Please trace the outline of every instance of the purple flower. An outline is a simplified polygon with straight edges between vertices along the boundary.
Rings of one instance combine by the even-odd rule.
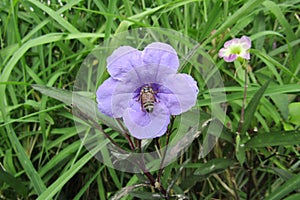
[[[218,54],[220,58],[225,58],[223,59],[227,62],[232,62],[237,59],[244,59],[248,60],[250,59],[250,55],[249,50],[251,47],[251,40],[250,38],[246,36],[242,36],[240,39],[236,38],[233,39],[224,43],[224,48],[220,49],[219,54]]]
[[[115,50],[107,59],[107,69],[111,77],[109,78],[100,85],[96,93],[99,111],[110,117],[117,118],[122,118],[131,135],[139,139],[153,138],[162,136],[166,132],[167,127],[170,122],[170,115],[178,115],[190,109],[196,102],[198,90],[197,84],[192,77],[186,74],[176,74],[179,64],[179,60],[176,51],[169,45],[164,43],[154,42],[145,47],[144,51],[140,51],[129,46],[122,46]]]

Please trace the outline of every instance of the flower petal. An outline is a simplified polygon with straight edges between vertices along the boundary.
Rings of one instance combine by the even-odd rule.
[[[228,56],[224,56],[224,60],[227,62],[232,62],[238,58],[238,55],[236,54],[229,54]]]
[[[144,85],[153,83],[157,84],[161,84],[165,79],[168,75],[177,73],[176,71],[170,68],[164,66],[154,65],[147,65],[135,68],[134,68],[124,74],[121,80],[116,80],[112,78],[107,79],[98,89],[96,93],[97,94],[98,108],[102,113],[107,115],[111,117],[122,117],[123,113],[129,106],[130,102],[134,97],[136,100],[138,95],[137,90]]]
[[[131,89],[132,88],[124,87],[124,84],[120,81],[115,80],[112,78],[110,78],[103,82],[103,83],[98,89],[96,93],[99,111],[111,117],[118,118],[122,117],[124,111],[128,108],[133,97],[133,93]]]
[[[117,80],[121,80],[127,72],[137,67],[144,65],[141,58],[141,51],[129,46],[122,46],[115,50],[107,59],[107,69],[109,73],[113,78]]]
[[[141,106],[139,102],[133,102],[132,106],[125,110],[123,117],[124,122],[129,131],[131,135],[138,139],[145,139],[158,137],[162,135],[166,132],[168,124],[170,123],[170,120],[169,113],[164,104],[156,103],[154,107],[153,113],[149,113],[142,111]]]
[[[106,80],[98,87],[98,88],[96,92],[96,98],[98,103],[98,107],[99,111],[111,117],[121,117],[121,115],[119,115],[113,114],[112,107],[112,96],[114,91],[117,84],[117,81],[111,78],[110,78]]]
[[[229,48],[233,45],[235,45],[239,43],[239,39],[235,38],[233,39],[228,41],[224,43],[224,47],[227,48]]]
[[[177,53],[174,48],[167,44],[158,42],[154,42],[145,47],[145,48],[142,53],[142,58],[144,63],[147,64],[156,64],[162,66],[169,67],[177,71],[177,70],[179,66],[179,61]]]
[[[247,60],[251,59],[250,58],[250,53],[247,51],[243,51],[239,56]]]
[[[219,50],[218,56],[221,58],[222,58],[228,55],[228,49],[224,48],[223,48]]]
[[[118,83],[115,93],[121,94],[124,93],[132,93],[144,85],[153,83],[160,84],[165,80],[165,78],[171,74],[176,74],[175,70],[168,67],[158,65],[154,65],[150,64],[149,65],[145,65],[140,67],[135,68],[127,72],[122,79]]]
[[[196,104],[198,89],[196,81],[190,76],[186,74],[173,74],[175,75],[170,75],[166,77],[164,83],[163,82],[163,87],[159,88],[159,93],[157,94],[159,101],[164,102],[169,110],[170,114],[175,115],[181,114],[182,113],[188,110],[193,106]]]
[[[240,38],[240,42],[241,44],[243,49],[246,50],[250,49],[251,47],[251,39],[250,38],[246,36],[242,36],[241,40]]]

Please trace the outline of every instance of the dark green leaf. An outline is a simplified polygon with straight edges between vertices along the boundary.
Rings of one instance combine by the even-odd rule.
[[[256,109],[260,101],[271,80],[270,80],[267,82],[256,92],[251,100],[245,110],[244,120],[245,118],[245,120],[242,127],[241,131],[241,135],[243,136],[249,128],[253,119]]]
[[[293,191],[299,189],[300,187],[300,174],[296,174],[298,175],[294,175],[293,178],[292,178],[287,181],[281,186],[277,188],[271,194],[264,199],[267,200],[280,200],[287,195]]]
[[[236,138],[236,150],[235,148],[236,152],[235,150],[236,154],[236,157],[240,164],[242,165],[245,161],[246,157],[245,152],[245,145],[243,144],[241,144],[241,140],[240,135],[237,135]]]
[[[281,179],[285,180],[286,181],[293,177],[293,174],[289,171],[285,169],[281,169],[276,167],[272,167],[272,169],[274,172],[274,174],[279,175]]]
[[[294,194],[284,199],[287,200],[296,200],[300,199],[300,193],[296,193],[298,194]]]
[[[259,147],[287,145],[295,145],[300,144],[300,131],[289,131],[283,132],[285,131],[279,131],[281,132],[276,132],[262,133],[257,135],[253,137],[246,143],[246,147],[253,148]]]
[[[200,175],[205,176],[210,174],[219,172],[226,169],[234,164],[234,161],[232,160],[220,158],[216,158],[216,159],[211,160],[206,163],[200,164],[197,170],[195,170],[194,175]]]
[[[17,179],[13,176],[2,169],[2,167],[0,167],[0,181],[6,182],[9,185],[14,189],[14,191],[21,195],[25,196],[28,192],[28,190],[25,186],[21,181]]]

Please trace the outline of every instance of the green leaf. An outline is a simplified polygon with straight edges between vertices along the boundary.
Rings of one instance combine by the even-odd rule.
[[[294,174],[289,171],[288,170],[275,167],[270,168],[274,171],[274,174],[278,175],[280,178],[286,181],[293,177]]]
[[[31,182],[33,186],[36,193],[39,194],[40,194],[46,190],[46,187],[43,181],[37,172],[31,161],[25,151],[25,150],[19,140],[12,126],[10,125],[6,125],[6,127],[5,127],[8,134],[7,134],[12,145],[13,143],[14,147],[14,150],[17,154],[18,155],[18,159]]]
[[[253,1],[248,1],[240,8],[233,13],[227,20],[222,23],[221,27],[219,27],[213,35],[212,35],[202,43],[202,46],[204,46],[208,43],[215,37],[220,34],[223,34],[227,29],[245,16],[246,16],[254,10],[262,3],[265,1],[263,0],[251,0]]]
[[[253,119],[256,109],[260,101],[260,100],[265,92],[271,80],[271,79],[263,85],[254,95],[248,105],[245,110],[244,120],[245,118],[245,120],[242,127],[241,132],[241,136],[244,136],[246,132],[249,128]],[[241,139],[243,139],[242,137]]]
[[[282,131],[278,132],[273,132],[265,133],[261,133],[253,137],[246,143],[246,147],[253,148],[261,147],[274,146],[293,145],[295,145],[300,144],[300,131],[287,131],[285,132]]]
[[[290,71],[290,69],[286,67],[279,62],[275,59],[270,56],[264,52],[256,49],[251,49],[251,53],[255,54],[258,57],[267,65],[268,69],[276,78],[279,83],[281,83],[280,85],[284,84],[283,83],[281,79],[282,79],[281,75],[278,73],[278,69],[279,69],[283,72],[299,81],[300,81],[300,78],[294,74],[294,73]]]
[[[272,1],[268,1],[270,0],[263,2],[263,5],[268,9],[274,14],[276,18],[283,27],[284,27],[287,39],[287,40],[291,42],[297,38],[293,31],[292,27],[285,17],[285,14],[283,13],[282,8],[279,7],[279,5]]]
[[[2,169],[4,168],[0,167],[0,181],[6,182],[9,185],[14,189],[14,191],[23,196],[26,196],[27,192],[28,194],[28,189],[26,187],[21,181],[17,179],[13,176],[7,172]]]
[[[116,131],[121,132],[122,132],[115,120],[115,119],[109,117],[99,112],[98,113],[96,102],[91,99],[75,93],[73,93],[69,91],[41,85],[32,85],[33,88],[41,92],[41,93],[46,95],[63,102],[64,103],[70,106],[74,106],[82,112],[87,116],[93,119],[96,117],[103,123],[107,125]]]
[[[265,93],[264,92],[264,96],[274,95],[275,94],[294,93],[298,93],[299,91],[299,84],[287,84],[285,85],[280,85],[272,86],[268,87]],[[240,99],[243,94],[243,88],[241,87],[227,87],[226,86],[225,91],[230,93],[226,95],[226,98],[227,102],[228,102]],[[211,105],[212,101],[211,97],[206,99],[198,100],[197,102],[197,106],[199,107],[209,105]],[[249,87],[247,91],[247,98],[253,97],[254,94],[258,91],[257,87]],[[205,91],[201,92],[204,94],[212,93],[217,92],[223,91],[225,89],[215,88],[217,89],[212,89]],[[224,97],[222,96],[220,97],[214,97],[214,103],[223,103],[224,101]]]
[[[246,157],[245,152],[245,145],[241,143],[241,138],[239,134],[236,137],[236,143],[235,147],[236,157],[240,164],[242,165],[245,161]]]
[[[162,199],[162,198],[161,194],[152,192],[148,192],[142,189],[138,190],[140,188],[150,188],[151,186],[150,184],[146,184],[142,183],[143,184],[137,184],[124,187],[117,192],[114,196],[109,199],[113,200],[126,199],[132,199],[128,196],[135,197],[134,199]],[[128,198],[125,198],[126,197]]]
[[[284,94],[273,94],[275,95],[270,95],[271,99],[273,100],[275,104],[278,108],[278,109],[281,113],[281,114],[286,121],[288,118],[288,113],[289,115],[288,108],[288,104],[289,102],[288,95]]]
[[[290,122],[296,125],[300,125],[300,102],[297,102],[289,104],[288,109],[289,107],[289,118]]]
[[[69,22],[57,12],[56,12],[44,4],[38,1],[34,0],[27,0],[30,2],[41,9],[43,11],[46,13],[53,19],[58,23],[65,29],[71,33],[75,33],[76,34],[81,32]],[[88,40],[84,38],[81,38],[77,40],[81,41],[81,42],[86,46],[90,48],[94,47],[93,46]]]
[[[105,165],[102,165],[95,173],[84,185],[73,199],[74,200],[79,200],[83,198],[85,192],[86,194],[90,188],[92,183],[94,182],[97,177],[101,177],[100,176],[101,171],[105,168]],[[103,197],[106,197],[105,196],[105,192],[104,195]],[[104,188],[101,189],[104,190]],[[103,198],[101,198],[103,199],[105,198]]]
[[[296,200],[300,199],[300,193],[296,193],[298,194],[289,195],[291,196],[285,198],[285,200]]]
[[[105,140],[101,141],[96,147],[87,153],[81,158],[64,173],[58,178],[57,178],[55,182],[50,185],[37,199],[38,200],[48,200],[52,199],[54,195],[58,193],[67,182],[88,162],[93,158],[93,156],[97,154],[103,148],[104,148],[108,141],[106,138]]]
[[[299,189],[300,187],[300,174],[296,174],[298,175],[294,175],[293,178],[292,178],[287,181],[281,186],[275,189],[270,195],[265,198],[265,200],[280,200],[287,195],[293,191]]]
[[[200,175],[205,176],[209,175],[213,173],[217,173],[226,169],[234,164],[234,161],[232,160],[220,158],[215,158],[217,159],[214,159],[202,164],[199,164],[199,166],[196,171],[195,169],[194,175]]]

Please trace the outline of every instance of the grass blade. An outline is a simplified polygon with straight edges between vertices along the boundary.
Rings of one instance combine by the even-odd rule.
[[[27,0],[30,2],[41,9],[42,10],[51,16],[55,21],[61,25],[61,27],[65,28],[67,30],[71,33],[79,33],[81,32],[70,23],[66,20],[59,14],[42,3],[38,1],[34,0]],[[84,38],[82,38],[78,40],[80,41],[87,47],[92,48],[93,46],[89,41]]]
[[[246,147],[252,148],[263,147],[272,146],[276,146],[295,145],[300,144],[300,131],[289,131],[285,132],[277,132],[261,133],[257,135],[252,138],[246,143]]]
[[[54,195],[58,193],[62,188],[78,171],[98,152],[105,146],[108,141],[109,140],[103,140],[102,142],[98,144],[98,146],[93,149],[93,150],[86,154],[71,167],[70,166],[69,170],[62,174],[53,184],[49,186],[47,190],[40,195],[37,199],[38,200],[48,200],[52,199]]]
[[[270,80],[262,86],[254,95],[248,105],[245,110],[245,117],[244,115],[245,120],[242,127],[241,131],[241,135],[245,135],[246,132],[250,126],[255,113],[257,107],[260,101],[260,100],[265,92],[271,80]]]
[[[103,123],[107,125],[115,130],[119,132],[122,132],[118,125],[114,119],[106,116],[97,111],[97,107],[96,103],[92,100],[88,98],[72,92],[66,90],[58,89],[41,85],[32,85],[33,88],[41,92],[41,93],[46,95],[63,102],[68,105],[71,106],[75,104],[77,108],[80,108],[80,110],[84,110],[84,113],[92,119],[96,116],[92,115],[96,113],[97,118]]]
[[[268,1],[263,2],[263,5],[271,11],[276,17],[280,24],[284,27],[286,35],[287,35],[287,40],[291,42],[297,38],[292,29],[290,24],[289,23],[286,19],[283,13],[281,8],[277,4],[272,1],[266,0]]]
[[[287,181],[281,186],[271,193],[265,200],[280,200],[291,192],[300,188],[300,174],[297,174],[292,178]]]
[[[0,181],[6,182],[9,185],[13,188],[15,192],[19,193],[21,195],[25,196],[28,192],[28,190],[24,184],[13,176],[5,171],[4,171],[2,167],[0,167]]]
[[[46,189],[46,187],[43,181],[40,176],[39,176],[32,163],[28,157],[24,149],[16,135],[16,134],[11,125],[7,125],[6,128],[7,134],[9,138],[11,143],[15,146],[15,152],[17,152],[18,158],[29,179],[30,179],[32,184],[34,188],[36,193],[39,194],[43,193]]]
[[[243,17],[246,16],[255,9],[262,3],[265,2],[262,0],[255,0],[251,1],[248,1],[239,9],[232,15],[222,24],[220,28],[218,28],[216,32],[202,43],[202,46],[204,46],[208,43],[214,38],[218,35],[223,33],[226,32],[226,28],[227,29]]]
[[[220,158],[216,158],[216,159],[211,160],[206,163],[200,164],[199,163],[199,167],[195,170],[194,175],[200,175],[204,176],[210,174],[217,173],[221,171],[226,169],[234,164],[234,161],[232,160]]]

